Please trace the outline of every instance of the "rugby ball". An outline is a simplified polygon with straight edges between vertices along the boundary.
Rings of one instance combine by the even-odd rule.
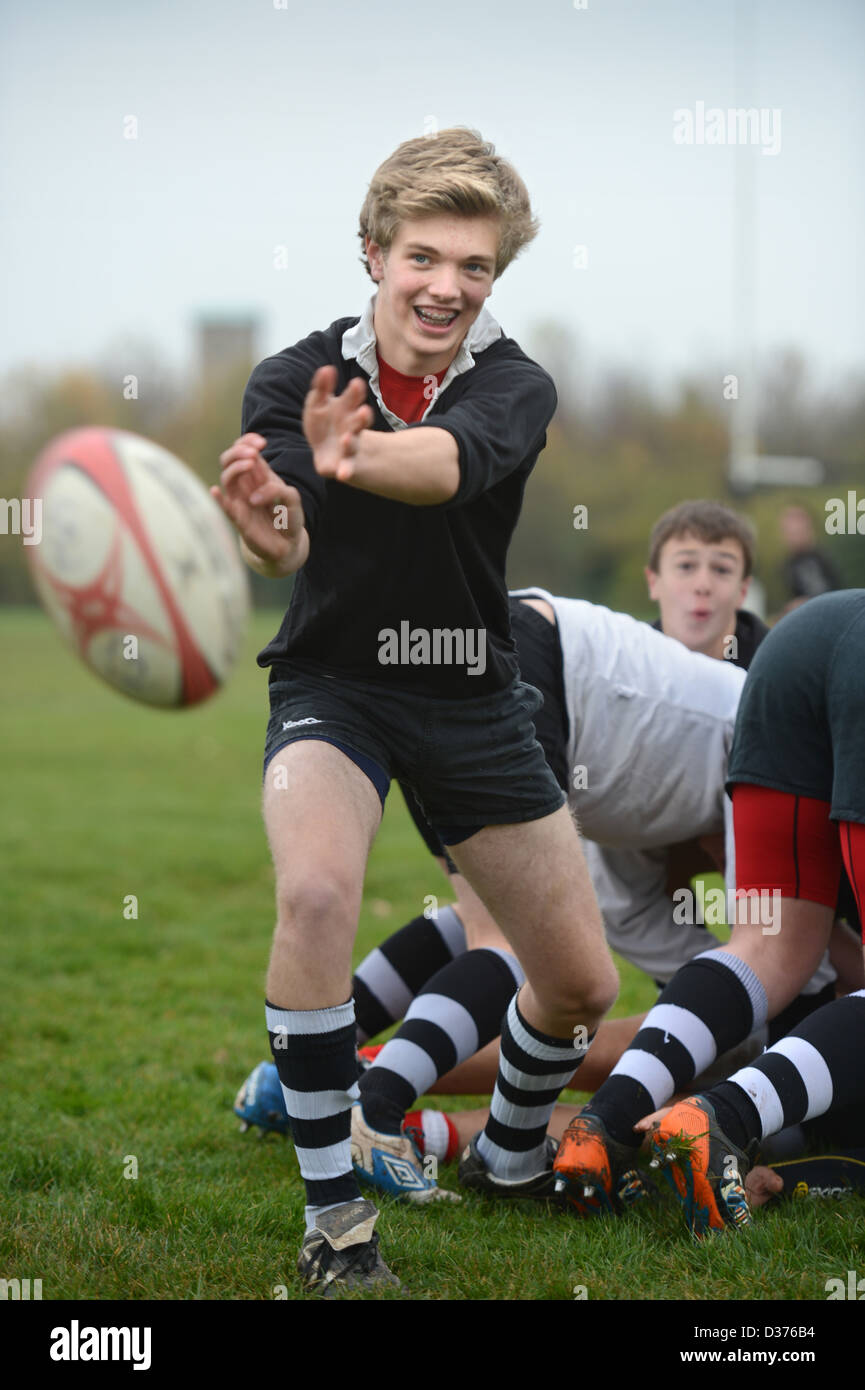
[[[150,705],[168,708],[194,705],[212,695],[225,681],[241,649],[249,608],[248,579],[233,530],[201,481],[171,453],[146,438],[119,429],[91,427],[67,431],[49,444],[35,462],[26,486],[35,517],[41,515],[39,541],[26,547],[33,580],[46,611],[83,661],[114,688]]]

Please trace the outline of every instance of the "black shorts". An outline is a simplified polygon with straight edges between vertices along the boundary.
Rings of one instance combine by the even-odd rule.
[[[738,783],[749,783],[829,803],[831,820],[865,823],[865,589],[838,591],[812,599],[783,618],[765,638],[754,658],[740,700],[727,774],[727,789]]]
[[[528,822],[553,813],[566,801],[536,739],[533,718],[543,698],[529,685],[517,680],[500,692],[464,700],[432,699],[390,689],[383,685],[316,675],[281,661],[271,665],[269,688],[271,712],[266,735],[264,768],[283,746],[302,739],[319,739],[338,745],[371,778],[383,802],[391,777],[410,789],[442,843],[454,845],[487,825]]]
[[[544,703],[533,714],[534,728],[548,765],[565,796],[569,789],[567,750],[569,735],[569,724],[564,691],[562,651],[557,626],[527,604],[516,598],[509,599],[511,629],[515,642],[521,677],[539,692]],[[444,857],[452,871],[455,867],[447,855],[442,839],[431,826],[418,799],[408,785],[401,783],[401,789],[415,824],[430,852],[438,857]]]

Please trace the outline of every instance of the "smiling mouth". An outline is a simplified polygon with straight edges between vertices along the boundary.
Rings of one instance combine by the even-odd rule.
[[[421,321],[431,326],[438,327],[449,326],[458,316],[458,311],[438,311],[414,306],[414,311]]]

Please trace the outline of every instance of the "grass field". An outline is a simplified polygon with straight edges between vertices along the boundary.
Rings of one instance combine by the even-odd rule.
[[[4,866],[2,1030],[3,1112],[0,1133],[0,1277],[43,1279],[43,1299],[260,1300],[301,1295],[294,1267],[302,1224],[302,1189],[289,1143],[240,1135],[230,1108],[238,1085],[267,1049],[263,1018],[263,979],[272,925],[272,877],[259,815],[259,771],[267,685],[252,656],[276,625],[270,616],[257,616],[246,660],[223,695],[195,713],[167,714],[142,708],[102,686],[67,652],[42,614],[24,609],[0,612],[3,799],[0,838]],[[385,1296],[430,1300],[571,1299],[580,1285],[589,1299],[826,1299],[825,1281],[865,1267],[865,1201],[799,1204],[768,1212],[746,1234],[692,1244],[667,1200],[626,1220],[586,1224],[538,1209],[516,1210],[467,1197],[460,1207],[407,1210],[383,1199],[379,1225],[385,1252],[409,1292]],[[444,889],[396,794],[392,793],[367,876],[356,958],[422,909],[424,896]],[[649,1006],[655,991],[627,965],[616,1014]],[[456,1170],[445,1168],[443,1185],[456,1187]]]

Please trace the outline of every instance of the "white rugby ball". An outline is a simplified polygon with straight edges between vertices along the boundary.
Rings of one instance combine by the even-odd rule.
[[[25,548],[40,599],[62,634],[91,669],[121,692],[156,707],[182,707],[200,703],[223,685],[241,649],[249,610],[248,578],[235,533],[201,481],[171,453],[147,439],[119,429],[92,427],[73,430],[54,439],[39,456],[28,479],[26,495],[41,505],[41,539]]]

